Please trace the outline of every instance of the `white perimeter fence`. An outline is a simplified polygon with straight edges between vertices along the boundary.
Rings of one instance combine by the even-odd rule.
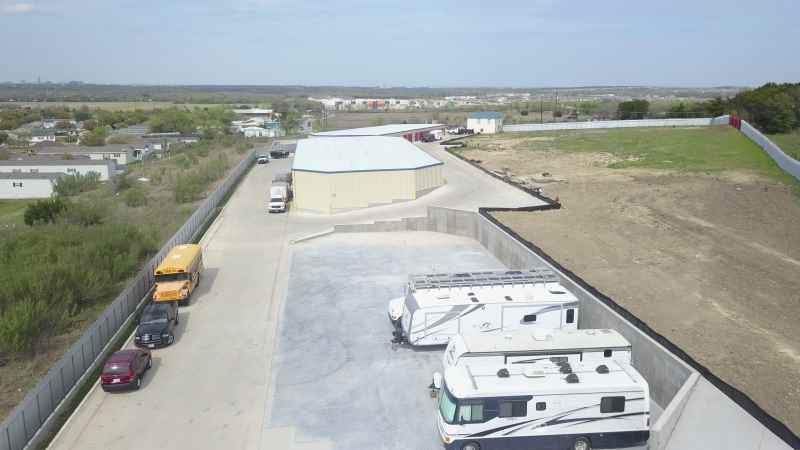
[[[71,390],[79,388],[78,383],[84,375],[95,367],[95,362],[105,357],[112,338],[141,303],[152,287],[154,270],[174,245],[191,242],[195,236],[205,225],[241,178],[253,164],[255,152],[251,152],[229,175],[155,255],[138,273],[133,280],[106,309],[103,313],[84,333],[81,337],[49,371],[0,425],[0,450],[22,450],[40,429],[46,430],[54,422],[56,409],[67,397]]]
[[[601,121],[583,122],[564,122],[554,123],[503,125],[503,132],[524,132],[568,130],[650,127],[706,126],[713,125],[726,125],[731,123],[731,118],[728,114],[713,118],[658,119]],[[747,122],[742,120],[739,128],[742,133],[761,148],[786,172],[800,180],[800,162],[789,156],[768,138]]]

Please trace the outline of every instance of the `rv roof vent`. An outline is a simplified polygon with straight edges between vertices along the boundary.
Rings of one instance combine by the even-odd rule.
[[[562,362],[564,363],[557,363],[559,367],[560,372],[564,374],[571,374],[572,370],[570,364],[566,362]]]
[[[575,383],[579,383],[579,378],[577,374],[571,373],[565,378],[565,379],[567,383],[573,384]]]
[[[548,289],[548,291],[552,294],[566,294],[566,291],[561,290],[557,289]]]
[[[472,302],[478,303],[479,301],[479,299],[477,297],[473,296],[474,297],[470,297]]]
[[[475,295],[474,292],[468,292],[467,295],[469,296],[473,296]]]
[[[445,299],[449,299],[451,297],[447,294],[440,294],[442,295],[438,295],[436,298],[441,300]]]
[[[509,296],[505,296],[505,300],[508,301],[512,301],[512,298]]]
[[[608,374],[609,372],[609,368],[605,365],[598,365],[596,369],[597,373],[602,374]]]
[[[568,358],[566,357],[552,357],[548,359],[555,364],[564,363],[568,361]]]
[[[537,370],[531,367],[527,367],[523,370],[523,374],[525,377],[532,378],[540,378],[545,376],[545,372],[541,370]]]
[[[509,371],[505,368],[503,368],[499,370],[498,369],[497,376],[500,378],[507,378],[510,376]]]
[[[551,336],[545,331],[539,330],[532,332],[532,336],[535,341],[543,341],[548,340]]]

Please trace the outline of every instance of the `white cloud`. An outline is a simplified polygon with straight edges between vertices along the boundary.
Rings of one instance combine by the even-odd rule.
[[[8,3],[4,2],[0,2],[0,14],[6,14],[10,15],[15,14],[24,14],[29,13],[34,11],[36,9],[32,3],[20,3],[12,2]]]

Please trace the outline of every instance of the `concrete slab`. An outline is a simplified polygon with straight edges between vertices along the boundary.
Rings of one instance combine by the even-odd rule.
[[[666,450],[726,450],[730,449],[745,450],[787,450],[791,448],[752,417],[706,379],[701,378],[696,385],[678,421],[666,446]]]
[[[401,295],[409,273],[467,270],[496,270],[506,268],[473,239],[431,232],[390,232],[333,234],[297,244],[291,250],[291,273],[273,369],[270,428],[287,429],[306,437],[304,444],[326,442],[330,449],[442,449],[435,427],[435,405],[427,390],[433,372],[441,369],[442,348],[415,350],[405,347],[393,347],[390,341],[392,329],[387,317],[386,306],[388,300]],[[662,410],[652,403],[652,421],[656,419]],[[287,448],[297,448],[298,439]]]

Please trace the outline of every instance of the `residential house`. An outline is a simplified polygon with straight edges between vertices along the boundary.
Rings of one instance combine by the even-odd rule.
[[[53,186],[56,180],[66,174],[62,173],[28,173],[18,172],[6,173],[0,172],[0,199],[33,199],[48,198],[52,196],[53,192]]]

